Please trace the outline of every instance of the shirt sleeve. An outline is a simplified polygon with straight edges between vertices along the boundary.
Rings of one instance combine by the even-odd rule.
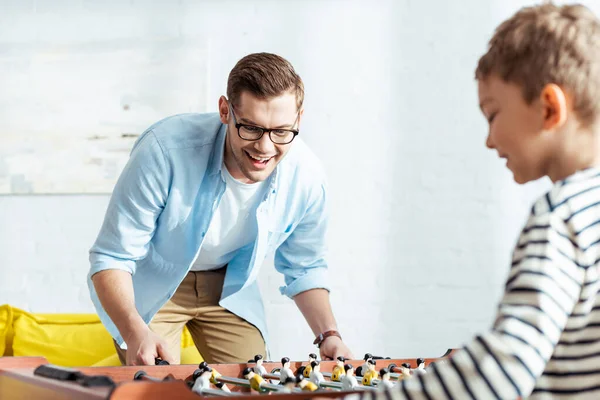
[[[153,132],[148,130],[139,140],[132,152],[130,157],[115,186],[98,236],[89,253],[90,265],[90,276],[103,270],[110,269],[117,269],[135,273],[135,261],[145,256],[156,227],[156,222],[167,200],[170,177],[170,169],[162,149]]]
[[[326,252],[326,234],[328,222],[328,215],[325,184],[321,184],[318,188],[302,219],[290,235],[279,247],[275,252],[274,264],[276,269],[284,275],[286,285],[280,288],[281,293],[291,298],[304,291],[317,288],[329,290],[327,263],[325,258]]]
[[[583,268],[577,262],[577,257],[580,252],[571,232],[561,218],[549,212],[539,216],[531,216],[521,235],[513,256],[513,263],[492,331],[475,337],[472,342],[445,361],[427,368],[427,374],[420,374],[382,393],[365,392],[361,397],[384,399],[388,396],[394,399],[510,399],[529,396],[552,355],[570,315],[580,296],[584,278]]]

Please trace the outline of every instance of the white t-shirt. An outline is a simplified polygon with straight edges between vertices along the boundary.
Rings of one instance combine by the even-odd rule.
[[[204,239],[202,246],[197,258],[192,266],[191,270],[196,271],[217,269],[226,265],[234,256],[236,251],[254,241],[257,235],[256,209],[262,198],[267,181],[250,184],[242,183],[233,178],[224,164],[221,169],[226,185],[226,189],[219,205],[214,215]]]

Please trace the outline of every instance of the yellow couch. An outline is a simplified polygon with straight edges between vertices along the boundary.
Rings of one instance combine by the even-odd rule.
[[[52,364],[69,367],[84,366],[116,366],[121,365],[114,347],[113,340],[96,314],[33,314],[5,304],[0,306],[0,356],[43,356]],[[181,364],[197,364],[201,362],[202,358],[192,341],[189,331],[185,328],[182,334],[181,347]]]

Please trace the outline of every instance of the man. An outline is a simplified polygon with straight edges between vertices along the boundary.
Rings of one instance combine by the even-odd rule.
[[[351,357],[350,351],[341,340],[329,302],[324,243],[327,221],[325,176],[316,157],[297,136],[303,111],[304,84],[289,62],[277,55],[261,53],[246,56],[235,65],[228,78],[227,97],[219,97],[219,114],[183,114],[164,119],[148,128],[135,144],[129,161],[116,184],[98,237],[90,251],[91,265],[88,282],[92,299],[101,319],[114,338],[121,362],[128,365],[153,364],[156,357],[178,364],[182,327],[187,326],[200,353],[209,363],[244,362],[258,354],[266,354],[267,334],[263,306],[256,278],[260,267],[269,251],[275,250],[275,268],[284,275],[286,284],[280,291],[294,300],[317,338],[322,358]]]

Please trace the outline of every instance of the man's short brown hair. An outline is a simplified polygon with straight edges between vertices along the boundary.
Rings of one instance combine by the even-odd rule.
[[[297,108],[300,109],[304,99],[304,87],[301,79],[294,69],[290,62],[280,56],[269,53],[254,53],[246,56],[238,61],[230,73],[227,84],[227,95],[230,101],[233,105],[237,105],[242,92],[246,91],[261,99],[267,99],[278,96],[290,91],[295,94],[296,98]]]
[[[478,80],[484,79],[494,73],[507,82],[517,84],[522,87],[525,101],[529,104],[540,96],[542,89],[548,84],[556,84],[572,96],[574,110],[581,122],[586,125],[595,123],[600,111],[600,23],[596,16],[587,8],[581,5],[570,5],[558,6],[551,3],[546,3],[541,5],[523,8],[507,20],[498,26],[490,42],[488,51],[480,58],[475,75]]]

